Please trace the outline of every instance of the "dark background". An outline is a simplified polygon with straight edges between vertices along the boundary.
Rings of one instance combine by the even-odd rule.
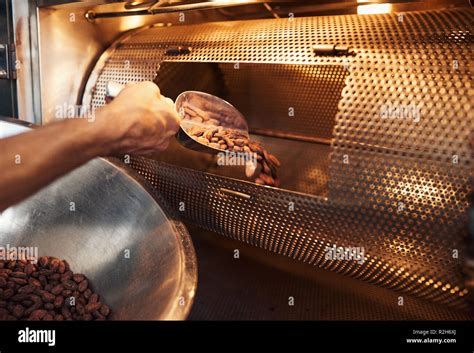
[[[16,84],[14,79],[0,79],[0,115],[12,117],[17,117],[16,90]],[[11,45],[14,43],[13,28],[12,22],[10,0],[0,0],[0,43]]]

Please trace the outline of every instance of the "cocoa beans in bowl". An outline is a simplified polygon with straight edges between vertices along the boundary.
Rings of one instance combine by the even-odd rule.
[[[111,309],[109,320],[148,320],[185,319],[191,309],[197,282],[197,268],[193,245],[185,226],[175,218],[165,202],[157,195],[133,172],[119,162],[103,159],[95,159],[58,180],[26,200],[0,213],[0,250],[29,248],[30,254],[37,252],[38,257],[53,256],[66,261],[74,273],[84,275],[92,292],[100,295],[100,300]],[[71,280],[79,287],[82,283]]]

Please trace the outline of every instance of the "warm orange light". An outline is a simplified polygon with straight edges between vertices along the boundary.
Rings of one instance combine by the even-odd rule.
[[[360,14],[377,14],[390,13],[392,9],[392,5],[387,3],[383,3],[385,4],[377,4],[361,5],[357,7],[357,13]]]

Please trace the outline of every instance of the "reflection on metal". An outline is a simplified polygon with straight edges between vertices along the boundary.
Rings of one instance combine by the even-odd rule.
[[[268,129],[332,140],[331,146],[258,135],[251,137],[264,139],[268,149],[277,155],[284,165],[281,189],[264,187],[216,174],[211,162],[196,170],[185,164],[181,155],[163,157],[167,163],[173,158],[179,166],[138,158],[131,165],[175,205],[177,200],[188,205],[182,215],[189,221],[205,228],[313,265],[460,309],[467,309],[467,292],[460,268],[465,252],[464,238],[467,221],[467,195],[471,189],[468,180],[473,161],[468,141],[473,125],[469,77],[472,8],[404,13],[402,23],[398,14],[333,16],[210,23],[169,28],[150,28],[134,34],[119,44],[113,53],[106,53],[91,75],[83,100],[98,108],[103,104],[105,82],[110,80],[127,81],[153,80],[158,68],[162,86],[171,91],[185,85],[196,85],[210,93],[220,92],[246,116],[250,129]],[[324,259],[325,247],[334,245],[365,248],[367,260],[362,264]],[[381,109],[387,102],[400,105],[413,104],[420,109],[420,120],[382,117]],[[314,55],[313,44],[335,44],[355,49],[357,55],[348,57]],[[189,45],[194,49],[189,55],[175,57],[175,63],[162,62],[166,45]],[[251,199],[222,196],[222,188],[253,195]],[[263,114],[262,107],[286,108],[287,115]],[[292,100],[299,104],[292,117],[288,115]],[[131,68],[125,71],[120,64],[125,59],[130,60]],[[459,258],[452,258],[453,249],[459,249]],[[247,80],[253,74],[259,80]],[[458,62],[453,68],[453,56]],[[288,210],[292,204],[296,212]]]
[[[127,10],[135,9],[140,8],[148,8],[153,5],[159,2],[159,0],[128,0],[124,6]]]
[[[251,197],[251,195],[250,195],[233,190],[232,190],[225,188],[220,188],[219,190],[224,194],[240,197],[246,199],[250,199]]]
[[[93,22],[97,19],[102,18],[109,18],[127,16],[136,16],[151,15],[171,13],[201,10],[209,10],[230,7],[235,7],[239,6],[260,3],[262,3],[266,0],[216,0],[212,1],[204,1],[192,3],[182,3],[175,4],[159,1],[151,1],[143,3],[141,7],[139,3],[135,6],[125,5],[125,8],[134,10],[140,8],[147,7],[147,10],[124,11],[106,12],[98,12],[91,10],[88,11],[84,14],[88,21]]]
[[[186,3],[174,5],[162,6],[161,2],[159,2],[148,9],[149,12],[153,14],[161,13],[174,12],[178,12],[196,10],[206,10],[218,8],[222,7],[239,6],[257,3],[265,2],[265,0],[214,0],[210,1],[201,1],[194,3]]]
[[[371,14],[381,14],[390,13],[392,10],[392,5],[388,3],[383,3],[385,4],[377,4],[361,5],[357,7],[357,13],[362,15]]]
[[[16,60],[14,66],[16,69],[16,82],[18,105],[18,118],[33,123],[42,124],[41,107],[40,67],[38,44],[39,43],[37,14],[34,2],[26,0],[11,1],[12,5],[13,25]]]

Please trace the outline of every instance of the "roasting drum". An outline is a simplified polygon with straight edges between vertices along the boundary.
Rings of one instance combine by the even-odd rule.
[[[220,174],[209,161],[194,162],[196,156],[176,147],[156,160],[133,158],[131,164],[179,211],[184,219],[204,228],[321,268],[340,273],[463,311],[468,309],[461,268],[464,259],[469,186],[468,177],[473,164],[468,141],[473,125],[472,101],[473,92],[470,65],[473,9],[447,10],[359,16],[355,15],[221,22],[182,26],[142,28],[124,36],[103,53],[88,79],[82,101],[96,108],[104,105],[105,85],[110,80],[122,83],[154,79],[158,69],[158,82],[163,93],[174,98],[182,90],[195,89],[219,95],[234,104],[246,117],[253,137],[264,143],[283,162],[281,188],[268,188]],[[325,248],[333,245],[347,247],[365,247],[366,262],[325,260]],[[380,118],[381,106],[386,103],[417,106],[420,120]],[[311,47],[320,44],[336,44],[351,47],[354,55],[318,56]],[[168,56],[165,49],[175,46],[191,46],[191,54]],[[251,197],[245,198],[227,191],[236,191]]]

